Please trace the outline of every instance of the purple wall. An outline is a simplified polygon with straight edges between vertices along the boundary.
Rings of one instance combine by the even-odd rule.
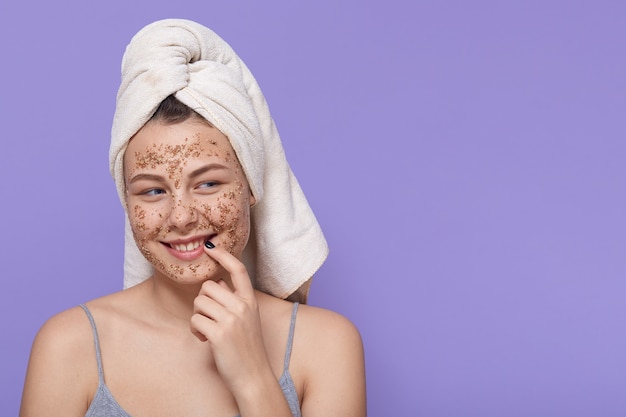
[[[5,286],[0,295],[0,416],[17,415],[29,349],[36,330],[52,314],[121,287],[122,213],[107,166],[108,140],[122,52],[129,38],[143,25],[158,18],[183,17],[199,20],[223,36],[247,62],[265,91],[294,169],[326,231],[332,254],[313,284],[311,302],[344,313],[360,327],[367,352],[369,416],[508,416],[626,416],[626,281],[626,53],[626,3],[618,1],[575,2],[567,1],[458,2],[442,1],[249,1],[110,1],[97,3],[75,0],[69,5],[49,1],[0,3],[0,36],[2,43],[2,93],[0,165],[3,232],[0,271]]]

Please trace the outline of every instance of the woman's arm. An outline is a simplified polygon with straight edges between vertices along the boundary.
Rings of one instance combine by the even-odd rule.
[[[79,308],[74,308],[53,317],[44,324],[36,336],[32,348],[23,393],[20,413],[20,417],[38,417],[42,416],[53,417],[84,417],[87,410],[89,400],[87,386],[88,377],[93,376],[97,384],[97,370],[94,347],[90,350],[85,342],[92,340],[88,324]],[[90,352],[94,355],[92,359],[93,373],[85,369],[85,359]]]
[[[305,366],[306,373],[304,391],[301,407],[303,417],[366,417],[366,395],[364,354],[362,342],[359,332],[351,322],[339,314],[326,310],[303,306],[298,317],[298,344],[294,349],[294,355],[299,351],[306,356],[301,358]]]

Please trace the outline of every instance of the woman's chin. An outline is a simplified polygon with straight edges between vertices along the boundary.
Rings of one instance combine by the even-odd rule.
[[[159,272],[162,278],[178,284],[187,285],[199,285],[208,280],[219,280],[224,273],[223,269],[213,261],[209,263],[206,261],[200,264],[171,264]]]

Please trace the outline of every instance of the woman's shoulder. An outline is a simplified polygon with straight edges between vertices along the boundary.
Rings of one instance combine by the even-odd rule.
[[[54,315],[46,320],[39,330],[35,338],[35,346],[45,346],[47,350],[61,354],[65,352],[70,355],[74,355],[85,347],[85,343],[80,343],[86,340],[94,340],[90,336],[92,333],[88,318],[82,308],[77,305]]]
[[[43,368],[50,367],[54,365],[62,366],[67,369],[82,367],[89,363],[93,363],[94,367],[87,367],[87,369],[96,369],[95,336],[95,326],[91,325],[89,316],[95,319],[99,330],[102,322],[107,323],[105,319],[113,315],[119,292],[91,300],[85,303],[86,308],[78,304],[54,315],[47,319],[39,329],[34,339],[31,354],[31,361]]]
[[[359,332],[354,324],[347,318],[341,314],[332,310],[307,304],[299,303],[297,310],[297,326],[300,331],[313,334],[331,332],[347,333],[353,336]],[[285,300],[266,294],[257,292],[262,311],[269,315],[288,316],[292,314],[294,303],[290,301]]]
[[[295,319],[294,352],[301,352],[308,356],[308,352],[317,352],[321,349],[330,355],[341,354],[343,350],[360,350],[362,345],[360,333],[351,320],[338,312],[302,303],[298,305]],[[262,294],[265,302],[262,303],[262,313],[267,319],[266,321],[282,328],[292,314],[294,303]]]
[[[292,358],[298,366],[293,373],[302,381],[303,391],[302,406],[303,414],[312,410],[323,414],[365,415],[364,407],[365,401],[365,366],[363,345],[360,333],[352,321],[343,315],[327,309],[301,304],[297,317]]]
[[[61,312],[48,319],[40,328],[33,341],[23,395],[23,402],[27,416],[31,410],[42,410],[48,407],[59,407],[58,409],[74,409],[78,412],[84,412],[83,407],[95,390],[98,382],[97,372],[97,362],[95,353],[94,340],[88,318],[79,306]],[[30,414],[37,415],[38,411]]]
[[[33,344],[33,355],[41,354],[54,357],[57,361],[67,357],[72,363],[76,363],[78,359],[94,360],[95,355],[94,338],[94,330],[90,322],[88,312],[79,304],[55,314],[46,320],[40,328],[35,337]],[[85,302],[88,311],[96,311],[109,304],[110,295]]]
[[[297,318],[297,327],[300,338],[306,341],[306,345],[313,346],[317,349],[321,347],[325,347],[325,349],[341,348],[342,346],[347,349],[360,349],[362,344],[360,333],[352,321],[340,313],[324,308],[304,304],[299,306]]]
[[[39,330],[35,338],[34,346],[45,346],[47,350],[61,354],[63,351],[70,355],[74,355],[83,350],[93,349],[94,331],[90,323],[88,312],[99,311],[110,308],[118,295],[116,293],[91,300],[85,303],[87,311],[80,305],[77,305],[55,314],[45,321]]]

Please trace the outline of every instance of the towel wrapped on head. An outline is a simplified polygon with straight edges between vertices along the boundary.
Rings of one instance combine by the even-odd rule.
[[[253,75],[228,44],[209,29],[193,21],[178,19],[168,19],[149,24],[134,36],[127,48],[122,61],[122,79],[118,94],[113,124],[110,151],[110,167],[120,199],[125,207],[125,187],[123,173],[124,152],[129,141],[152,116],[161,102],[171,94],[192,109],[227,136],[243,168],[256,201],[251,211],[251,229],[249,242],[244,250],[243,259],[257,289],[280,298],[288,298],[305,302],[313,274],[318,270],[328,255],[328,247],[319,225],[286,159],[278,133],[264,97]],[[127,218],[125,240],[124,287],[130,287],[148,278],[153,272],[152,266],[143,256],[136,245]]]

